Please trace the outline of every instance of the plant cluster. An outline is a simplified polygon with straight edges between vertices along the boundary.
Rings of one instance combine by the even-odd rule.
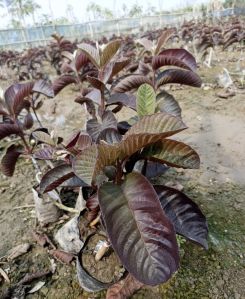
[[[79,44],[84,43],[95,46],[95,42],[88,39],[76,40],[72,42],[56,34],[52,34],[53,38],[48,45],[23,51],[24,52],[8,51],[4,50],[0,51],[0,66],[13,70],[17,81],[37,79],[44,79],[48,78],[48,74],[43,71],[43,66],[47,64],[54,68],[57,75],[61,75],[68,70],[61,67],[71,60],[67,56],[68,53],[73,54]],[[238,18],[231,17],[228,20],[224,19],[214,22],[193,21],[186,22],[178,28],[174,27],[170,28],[174,33],[170,38],[171,42],[178,45],[178,48],[188,47],[193,54],[194,52],[198,61],[202,61],[207,54],[207,50],[211,48],[219,49],[226,50],[231,46],[242,46],[245,38],[244,33],[244,21]],[[150,40],[155,42],[161,36],[162,30],[153,30],[146,32],[141,32],[140,39],[134,34],[117,37],[114,35],[109,39],[103,36],[98,41],[99,45],[107,44],[109,41],[120,39],[122,43],[121,52],[125,58],[133,58],[136,60],[131,62],[127,70],[135,70],[139,67],[138,53],[141,49],[138,41]],[[145,54],[142,61],[148,63],[149,58]],[[145,45],[149,49],[152,45]],[[8,79],[6,76],[1,77]]]
[[[181,109],[175,98],[164,89],[166,84],[181,84],[196,87],[201,87],[201,79],[196,73],[197,65],[194,57],[184,49],[165,49],[165,44],[174,35],[174,30],[165,30],[156,43],[145,37],[137,42],[145,47],[139,49],[138,53],[133,53],[130,39],[122,46],[123,40],[115,39],[103,46],[80,43],[74,53],[67,51],[61,53],[66,59],[61,67],[63,74],[54,81],[52,85],[43,80],[32,83],[14,84],[5,91],[3,100],[0,104],[0,114],[2,118],[0,125],[0,139],[14,135],[20,138],[14,140],[10,138],[10,145],[2,159],[2,170],[5,175],[13,176],[16,162],[19,157],[26,157],[32,160],[35,166],[40,170],[39,160],[49,161],[50,168],[42,177],[38,190],[41,194],[55,190],[61,186],[86,188],[86,208],[81,215],[90,222],[96,219],[101,222],[96,229],[104,229],[110,244],[128,273],[124,287],[120,288],[116,285],[108,290],[108,298],[112,298],[114,292],[128,296],[143,285],[155,285],[166,282],[179,268],[179,254],[176,233],[207,249],[207,238],[208,230],[205,217],[197,205],[185,194],[168,186],[152,184],[151,178],[164,173],[170,167],[195,169],[200,167],[200,159],[195,150],[188,145],[170,137],[186,129],[181,117]],[[57,95],[63,88],[72,83],[80,87],[75,102],[85,106],[89,116],[84,130],[80,130],[72,134],[67,142],[60,137],[56,137],[39,123],[39,127],[33,130],[33,114],[37,116],[36,110],[40,107],[40,94],[50,97]],[[118,123],[116,115],[124,106],[135,111],[135,116]],[[131,64],[129,57],[136,57],[136,66]]]

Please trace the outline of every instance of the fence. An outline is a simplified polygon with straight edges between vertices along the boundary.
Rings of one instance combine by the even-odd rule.
[[[140,18],[129,18],[112,20],[88,22],[87,23],[67,25],[53,25],[32,27],[28,28],[12,29],[0,30],[0,49],[16,49],[20,50],[29,47],[34,47],[40,45],[45,45],[51,38],[51,34],[57,33],[71,39],[75,39],[77,38],[80,40],[85,37],[89,37],[93,39],[103,35],[107,36],[112,34],[133,33],[138,33],[140,29],[146,30],[159,28],[167,26],[177,26],[181,24],[185,21],[202,17],[202,15],[199,11],[198,13],[185,13],[167,14],[155,16],[148,16]],[[211,16],[216,17],[245,14],[245,9],[227,9],[225,10],[216,12]]]

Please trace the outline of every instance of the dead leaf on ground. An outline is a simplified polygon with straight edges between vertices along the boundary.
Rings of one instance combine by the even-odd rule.
[[[10,284],[10,280],[8,276],[5,271],[1,268],[0,269],[0,274],[8,284],[9,282]]]
[[[28,243],[24,243],[19,245],[18,245],[8,251],[7,256],[8,256],[7,259],[9,260],[13,260],[22,255],[28,252],[31,247],[32,246]]]

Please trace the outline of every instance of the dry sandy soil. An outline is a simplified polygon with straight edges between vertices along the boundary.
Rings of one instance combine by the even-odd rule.
[[[174,89],[172,92],[181,105],[184,122],[188,125],[189,129],[178,135],[178,139],[191,145],[199,152],[201,159],[201,168],[197,170],[189,170],[185,171],[172,169],[164,176],[157,179],[160,184],[169,181],[178,182],[184,186],[184,191],[199,204],[207,217],[209,225],[209,250],[205,251],[189,243],[182,244],[183,256],[180,270],[169,283],[153,288],[146,288],[135,294],[132,298],[197,299],[245,299],[245,223],[244,219],[245,211],[245,109],[245,89],[240,89],[233,98],[223,99],[215,95],[224,89],[211,87],[202,89],[185,87],[181,89]],[[17,245],[27,241],[32,244],[31,250],[26,254],[10,262],[0,259],[0,266],[8,275],[12,284],[18,282],[25,274],[46,269],[50,265],[49,257],[45,250],[34,243],[29,232],[36,225],[34,207],[20,208],[20,206],[33,204],[31,187],[34,182],[32,166],[28,162],[21,161],[18,165],[14,178],[9,179],[0,174],[0,258],[7,254],[8,250]],[[84,123],[84,113],[77,104],[73,103],[75,92],[72,88],[67,88],[53,100],[47,100],[42,110],[44,122],[51,128],[55,126],[58,132],[66,133],[75,128],[82,127]],[[89,294],[82,291],[77,282],[74,265],[69,266],[56,262],[58,268],[53,276],[41,279],[45,284],[39,291],[25,297],[34,299],[48,298],[52,299],[79,298],[105,298],[105,293]],[[221,72],[224,65],[231,71],[235,71],[237,63],[231,60],[239,54],[235,53],[223,54],[219,56],[220,61],[210,69],[204,66],[200,67],[199,71],[204,83],[215,85],[217,76]],[[0,279],[0,294],[9,286]],[[120,118],[128,117],[131,112],[124,110]],[[6,82],[0,82],[1,87],[6,87]]]

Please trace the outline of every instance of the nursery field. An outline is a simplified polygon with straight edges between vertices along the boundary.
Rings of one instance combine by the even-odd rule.
[[[181,108],[181,118],[188,129],[178,133],[175,139],[191,146],[200,155],[200,168],[184,169],[192,167],[178,167],[170,163],[172,167],[151,179],[152,185],[163,185],[175,188],[184,193],[196,203],[206,217],[208,225],[208,246],[207,250],[181,237],[178,241],[180,249],[180,268],[167,282],[153,287],[144,286],[130,298],[167,299],[245,299],[245,217],[245,137],[245,85],[244,76],[245,64],[244,47],[238,43],[224,48],[216,42],[212,59],[208,63],[210,46],[204,47],[208,54],[200,57],[201,46],[196,53],[200,56],[195,72],[200,76],[202,84],[198,89],[193,80],[189,85],[171,84],[171,81],[163,89],[173,96]],[[32,188],[37,182],[37,170],[30,159],[24,157],[17,160],[13,177],[0,173],[0,298],[66,299],[101,298],[129,298],[125,294],[106,297],[106,290],[90,293],[82,289],[77,278],[76,261],[55,255],[52,246],[60,248],[53,236],[66,222],[74,216],[74,206],[80,187],[60,187],[55,183],[63,205],[68,209],[61,212],[59,220],[41,226],[36,216]],[[90,79],[86,83],[82,76],[80,82],[72,81],[53,97],[43,99],[43,103],[37,111],[39,122],[55,136],[62,136],[66,145],[68,139],[74,141],[71,133],[86,127],[86,122],[92,117],[87,114],[91,107],[80,99],[88,98],[88,92],[74,102],[79,96],[79,84],[85,84],[86,88],[92,86],[103,94],[104,90],[96,80]],[[23,83],[32,79],[39,80],[38,73],[48,74],[48,79],[53,82],[67,72],[68,62],[75,58],[63,53],[68,60],[64,60],[66,65],[58,63],[52,66],[46,61],[39,67],[17,72],[15,67],[8,67],[2,63],[0,86],[4,91],[15,82]],[[129,105],[125,105],[116,115],[117,122],[131,119],[138,113]],[[96,276],[98,280],[110,280],[110,275],[106,262],[102,257]],[[16,137],[8,137],[0,141],[0,153],[4,155],[9,145],[15,141]],[[146,66],[150,64],[147,58],[141,66],[142,74],[146,77],[149,73]],[[39,166],[44,174],[50,167],[42,159]],[[166,49],[183,45],[172,39],[167,45]],[[89,218],[90,213],[84,226],[90,222],[90,232],[96,233],[91,223],[97,217]],[[61,154],[60,161],[67,161],[68,145]],[[137,66],[132,65],[130,71],[135,74],[139,63],[135,57],[131,56]],[[183,65],[173,62],[166,65],[179,66],[190,65],[183,59]],[[195,56],[193,49],[187,41],[184,46]],[[23,283],[23,278],[34,273],[35,277]],[[117,92],[124,92],[123,87],[115,84]],[[69,155],[77,154],[72,144]],[[89,74],[90,78],[98,75],[93,69]],[[36,135],[42,147],[43,136]],[[91,273],[95,272],[94,265],[89,265]],[[138,45],[137,51],[142,55],[141,49]],[[223,67],[230,72],[229,78]],[[48,239],[42,243],[44,234]],[[32,78],[27,76],[32,69]],[[34,128],[39,127],[34,119]],[[94,210],[87,206],[89,213]],[[61,69],[61,73],[57,75],[57,69]],[[36,151],[33,156],[38,160]],[[74,49],[65,49],[70,53]],[[194,243],[203,243],[196,239]],[[18,63],[12,60],[12,65]],[[230,83],[223,82],[232,79]]]

